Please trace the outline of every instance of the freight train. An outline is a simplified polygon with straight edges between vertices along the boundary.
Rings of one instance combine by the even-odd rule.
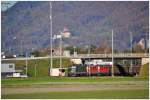
[[[78,64],[76,64],[68,68],[68,76],[109,76],[111,75],[112,63],[113,62],[100,60],[96,59],[94,59],[90,61],[88,60],[87,60],[81,63],[81,60],[79,65],[79,61],[78,60]],[[138,64],[133,64],[133,66],[132,70],[130,69],[131,67],[130,65],[126,65],[125,63],[125,65],[121,64],[115,62],[114,65],[114,75],[117,76],[134,76],[139,75],[140,67],[142,65]]]
[[[91,61],[86,61],[84,65],[82,64],[75,65],[68,68],[68,76],[110,76],[111,74],[111,72],[112,62],[104,62],[100,60],[93,60]]]

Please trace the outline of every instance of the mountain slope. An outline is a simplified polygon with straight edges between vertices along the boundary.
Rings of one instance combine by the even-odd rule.
[[[79,45],[93,44],[98,45],[105,39],[107,39],[110,46],[111,46],[111,30],[114,29],[114,36],[116,48],[129,48],[130,44],[130,40],[129,31],[133,32],[134,41],[138,41],[141,37],[145,37],[145,33],[149,31],[144,27],[148,27],[149,17],[148,2],[101,2],[90,2],[92,1],[84,2],[72,2],[67,1],[63,2],[52,2],[53,10],[52,8],[53,28],[53,34],[57,34],[60,31],[65,27],[69,29],[72,35],[72,37],[68,39],[64,39],[64,44]],[[32,1],[24,2],[22,1],[17,3],[12,7],[6,11],[2,13],[2,49],[8,50],[9,48],[16,51],[20,50],[22,44],[23,50],[28,50],[41,48],[49,46],[50,32],[49,7],[49,2],[38,2]]]

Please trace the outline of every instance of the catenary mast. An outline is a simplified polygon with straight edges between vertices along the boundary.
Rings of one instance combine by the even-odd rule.
[[[50,72],[51,74],[51,70],[53,67],[53,48],[52,41],[53,37],[52,32],[52,4],[53,3],[49,2],[50,10],[50,16],[49,14],[50,22]]]

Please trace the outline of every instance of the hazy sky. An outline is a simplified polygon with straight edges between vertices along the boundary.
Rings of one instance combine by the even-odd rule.
[[[6,11],[6,10],[14,5],[17,1],[2,1],[1,4],[1,9],[2,11]]]

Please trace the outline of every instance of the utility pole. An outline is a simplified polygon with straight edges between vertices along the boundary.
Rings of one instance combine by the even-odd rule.
[[[17,48],[16,47],[16,37],[13,37],[14,44],[15,46],[13,50],[12,48],[12,55],[14,55]]]
[[[88,52],[89,62],[90,60],[90,53],[91,51],[90,50],[91,48],[89,44],[88,47]]]
[[[130,46],[131,52],[131,56],[132,54],[132,46],[133,48],[132,43],[133,39],[132,32],[130,32],[130,40],[131,48]],[[133,68],[132,59],[131,57],[130,69],[130,73],[132,74],[133,72]]]
[[[114,57],[113,52],[114,54],[113,47],[114,49],[113,44],[113,29],[112,31],[112,70],[111,68],[112,77],[114,77]]]
[[[88,59],[89,63],[90,63],[90,45],[88,45]],[[89,76],[91,76],[90,66],[89,67]],[[92,64],[90,64],[88,64],[90,65]]]
[[[5,51],[5,42],[2,43],[2,49],[3,47],[2,51]]]
[[[11,45],[8,50],[9,52],[9,54],[13,53],[11,51]]]
[[[50,16],[49,14],[50,22],[50,66],[49,70],[51,74],[51,70],[53,66],[53,56],[52,58],[53,54],[53,50],[52,39],[53,39],[52,32],[52,6],[51,2],[49,2],[50,8]]]
[[[61,34],[60,41],[60,68],[62,68],[62,56],[61,58],[62,54],[62,36]]]
[[[76,47],[74,45],[73,47],[74,51],[73,52],[74,58],[75,56],[75,51]]]
[[[35,77],[36,77],[37,65],[37,61],[35,61]]]
[[[28,61],[27,56],[27,51],[26,53],[26,75],[27,77],[28,66],[27,68],[28,64],[27,59]]]
[[[20,44],[21,48],[20,49],[20,56],[23,56],[23,45],[22,47],[23,44],[21,39]]]

